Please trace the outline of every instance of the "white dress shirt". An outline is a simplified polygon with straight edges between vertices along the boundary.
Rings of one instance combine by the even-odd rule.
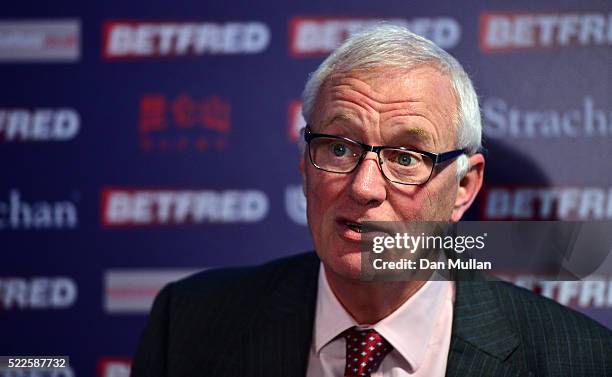
[[[340,377],[344,375],[346,345],[344,337],[335,338],[345,330],[354,326],[374,329],[388,341],[394,348],[383,360],[378,369],[370,377],[443,377],[445,374],[451,336],[455,285],[451,281],[428,281],[412,296],[395,311],[375,324],[358,324],[339,302],[328,283],[322,263],[318,280],[318,290],[312,342],[309,355],[307,377]]]

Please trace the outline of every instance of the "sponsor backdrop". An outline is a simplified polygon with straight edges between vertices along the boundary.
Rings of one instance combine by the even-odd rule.
[[[52,8],[20,2],[4,4],[0,22],[0,150],[3,172],[0,184],[0,333],[0,355],[69,355],[72,365],[65,376],[125,376],[152,299],[163,284],[204,268],[258,263],[311,248],[298,169],[297,135],[304,122],[300,114],[300,94],[308,74],[349,34],[383,19],[400,24],[435,41],[461,61],[474,80],[481,99],[488,157],[485,189],[468,218],[487,220],[612,220],[612,5],[595,0],[560,6],[557,1],[466,3],[434,2],[363,1],[332,4],[328,1],[257,3],[236,0],[223,2],[55,2]],[[585,286],[575,282],[555,282],[541,292],[612,327],[612,284],[610,280]]]

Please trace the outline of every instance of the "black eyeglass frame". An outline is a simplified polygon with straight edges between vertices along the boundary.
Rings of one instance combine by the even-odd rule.
[[[467,153],[467,149],[463,148],[441,153],[435,153],[399,146],[373,146],[348,138],[336,135],[317,133],[313,133],[307,124],[304,133],[304,139],[308,144],[309,157],[311,164],[320,170],[338,174],[350,174],[360,165],[368,151],[373,152],[377,154],[378,160],[378,166],[384,178],[391,182],[404,185],[411,185],[416,186],[426,184],[431,178],[436,166],[442,163],[453,159]],[[382,168],[382,163],[380,152],[386,149],[390,149],[418,153],[428,157],[433,161],[431,170],[427,180],[421,183],[407,183],[393,180],[387,177]],[[310,146],[310,142],[315,139],[321,137],[337,139],[357,144],[361,146],[362,152],[356,165],[350,171],[344,172],[331,171],[318,166],[313,160]]]

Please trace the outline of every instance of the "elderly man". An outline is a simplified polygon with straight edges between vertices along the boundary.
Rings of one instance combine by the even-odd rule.
[[[360,280],[362,224],[369,221],[459,221],[481,188],[485,161],[479,151],[482,131],[477,97],[469,77],[455,59],[429,41],[397,26],[380,26],[351,37],[323,62],[305,86],[303,114],[307,122],[301,166],[309,227],[317,251],[252,268],[207,271],[165,287],[156,300],[133,365],[133,377],[176,376],[386,376],[612,376],[612,336],[610,331],[581,315],[527,291],[502,282],[400,281],[372,282]]]

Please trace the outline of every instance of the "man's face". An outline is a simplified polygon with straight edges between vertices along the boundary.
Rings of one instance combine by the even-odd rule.
[[[420,66],[406,72],[386,71],[382,68],[365,73],[356,71],[332,76],[325,82],[318,96],[311,124],[314,132],[343,136],[371,145],[402,146],[438,153],[456,149],[456,132],[453,121],[457,106],[449,79],[430,66]],[[400,185],[386,180],[379,169],[376,154],[370,151],[356,170],[349,174],[336,174],[316,169],[310,162],[306,151],[302,165],[305,194],[307,198],[307,217],[316,250],[329,272],[343,278],[358,279],[360,271],[360,234],[346,224],[370,221],[434,220],[447,221],[451,219],[458,186],[455,176],[456,170],[454,163],[442,170],[438,169],[427,184],[419,186]]]

